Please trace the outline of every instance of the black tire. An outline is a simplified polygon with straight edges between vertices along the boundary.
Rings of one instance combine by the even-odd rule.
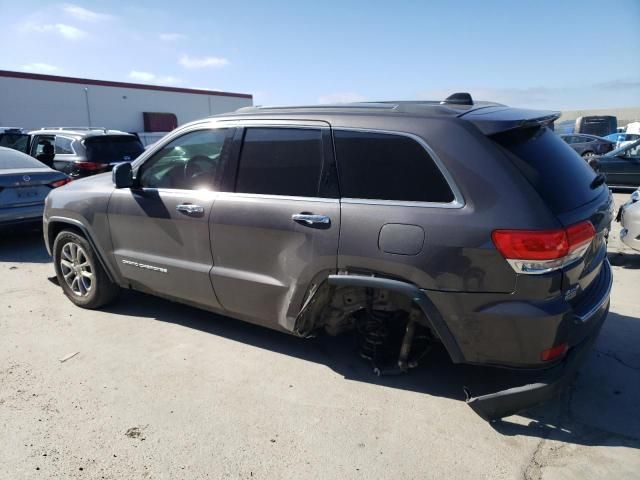
[[[92,309],[99,308],[113,301],[117,296],[120,290],[117,284],[110,281],[89,242],[82,236],[72,231],[63,230],[56,237],[53,247],[53,260],[57,279],[65,294],[74,304],[83,308]]]

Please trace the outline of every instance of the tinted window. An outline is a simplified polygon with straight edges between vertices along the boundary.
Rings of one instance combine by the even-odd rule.
[[[594,190],[589,187],[595,177],[595,173],[589,165],[570,147],[563,142],[547,128],[534,127],[514,130],[494,136],[494,139],[511,153],[510,157],[516,165],[554,212],[559,213],[567,212],[587,203],[595,198],[599,192],[598,188]]]
[[[221,172],[222,164],[221,156],[228,129],[217,129],[215,130],[204,130],[188,133],[170,142],[140,167],[139,182],[142,187],[182,189],[213,189],[217,188],[219,176]]]
[[[11,148],[18,151],[27,153],[29,142],[29,134],[13,133],[4,133],[0,135],[0,146],[5,147]]]
[[[109,135],[103,136],[88,137],[83,141],[87,151],[87,159],[92,162],[101,163],[107,163],[127,161],[132,161],[145,150],[141,143],[136,137],[129,135]]]
[[[72,143],[72,139],[64,137],[56,136],[55,141],[55,154],[75,154],[71,145]]]
[[[317,197],[322,166],[323,156],[321,130],[317,129],[289,128],[247,128],[240,157],[236,187],[237,192],[247,193]]]
[[[341,191],[342,197],[351,198],[449,203],[454,200],[453,194],[441,172],[427,152],[418,142],[405,136],[388,134],[336,130],[334,136]]]

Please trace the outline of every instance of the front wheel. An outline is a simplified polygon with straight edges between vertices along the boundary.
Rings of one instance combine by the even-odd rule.
[[[63,230],[56,237],[53,248],[53,257],[55,270],[58,281],[66,296],[75,304],[83,308],[92,309],[98,308],[107,304],[114,300],[119,291],[119,287],[110,281],[89,242],[83,237],[72,231]]]

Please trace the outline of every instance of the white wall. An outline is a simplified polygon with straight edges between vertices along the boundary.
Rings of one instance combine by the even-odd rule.
[[[89,119],[87,111],[87,95],[92,126],[102,127],[132,132],[144,131],[142,112],[167,112],[176,114],[179,125],[190,121],[216,114],[232,111],[238,108],[251,105],[252,101],[248,98],[150,90],[106,86],[88,85],[15,78],[0,77],[0,126],[21,127],[27,129],[35,129],[47,126],[89,126]]]

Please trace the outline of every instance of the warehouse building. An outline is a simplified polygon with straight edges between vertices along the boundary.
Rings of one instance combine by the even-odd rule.
[[[0,127],[18,127],[28,130],[57,126],[81,126],[100,127],[138,133],[144,141],[145,132],[165,132],[190,121],[252,105],[252,95],[249,94],[96,80],[0,70]]]

